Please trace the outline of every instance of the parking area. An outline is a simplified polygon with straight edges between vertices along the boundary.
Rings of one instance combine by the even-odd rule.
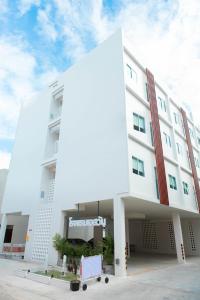
[[[110,299],[129,300],[130,299],[146,299],[146,298],[154,300],[161,299],[165,300],[170,299],[186,299],[195,300],[200,299],[200,258],[194,258],[188,259],[186,264],[177,264],[174,259],[170,260],[166,258],[161,261],[158,255],[153,261],[151,255],[151,260],[148,261],[148,256],[146,256],[146,263],[144,263],[145,257],[140,256],[136,259],[140,260],[139,269],[135,263],[135,271],[129,273],[129,276],[123,278],[111,277],[108,285],[101,283],[91,283],[86,292],[81,291],[72,293],[67,286],[66,289],[57,288],[52,286],[34,282],[23,278],[16,277],[14,273],[15,269],[24,269],[35,266],[34,264],[3,259],[0,259],[0,300],[17,300],[21,299],[32,300],[45,300],[50,299],[54,300],[69,299]],[[134,265],[134,260],[132,263],[132,268]],[[140,268],[143,263],[144,268]]]

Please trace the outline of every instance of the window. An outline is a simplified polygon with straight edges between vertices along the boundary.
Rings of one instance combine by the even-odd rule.
[[[198,169],[200,167],[199,163],[199,159],[195,157],[194,156],[195,162],[195,164]]]
[[[132,79],[132,80],[136,82],[137,80],[137,74],[136,73],[129,64],[126,64],[127,73],[128,77]]]
[[[145,84],[146,88],[147,101],[149,101],[149,97],[148,88],[148,83]]]
[[[189,127],[190,136],[194,139],[194,133],[193,129]]]
[[[133,113],[133,124],[134,122],[133,128],[138,131],[145,133],[145,119],[141,116],[137,114]]]
[[[4,243],[11,243],[12,239],[13,231],[13,225],[8,225],[7,224],[6,229],[4,240]]]
[[[195,186],[193,186],[193,192],[194,198],[196,202],[198,208],[197,200],[197,196]]]
[[[177,190],[176,178],[174,176],[170,175],[169,174],[169,178],[170,188],[176,190]]]
[[[163,132],[166,144],[170,147],[171,147],[171,139],[169,135],[168,135],[164,132]]]
[[[167,111],[166,107],[166,103],[165,100],[160,97],[158,97],[159,102],[161,110],[163,110],[165,113]]]
[[[154,142],[153,131],[152,124],[150,121],[150,128],[151,140],[152,146],[154,146]]]
[[[189,188],[187,183],[183,181],[183,188],[184,194],[188,195],[189,193]]]
[[[174,111],[174,118],[175,124],[181,125],[180,124],[180,116],[176,113]]]
[[[157,198],[160,199],[159,191],[158,184],[158,180],[157,171],[156,167],[154,167],[155,179],[156,184],[156,188]]]
[[[145,176],[144,171],[144,162],[139,159],[135,158],[137,157],[132,156],[133,168],[133,173],[144,177]]]
[[[176,143],[177,147],[177,150],[178,154],[182,155],[182,146],[178,143]]]
[[[188,163],[190,170],[191,168],[191,164],[189,152],[188,150],[187,153]]]

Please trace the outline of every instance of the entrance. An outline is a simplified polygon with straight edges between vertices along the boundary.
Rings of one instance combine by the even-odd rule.
[[[4,240],[4,243],[11,243],[13,231],[13,225],[8,225],[7,224],[6,229]]]

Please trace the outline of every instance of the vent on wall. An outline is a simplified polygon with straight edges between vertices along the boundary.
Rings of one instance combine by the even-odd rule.
[[[170,247],[171,249],[175,249],[175,243],[174,230],[172,221],[169,221],[168,224],[169,239],[170,243]]]
[[[145,221],[143,227],[143,247],[146,249],[158,249],[158,241],[156,228],[156,224],[148,221]]]
[[[193,227],[191,223],[189,223],[188,228],[189,237],[191,246],[191,250],[194,251],[196,251],[196,246],[194,236]]]

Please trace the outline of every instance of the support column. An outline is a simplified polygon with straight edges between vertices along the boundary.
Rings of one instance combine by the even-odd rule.
[[[57,265],[58,260],[59,256],[57,251],[54,249],[52,240],[56,233],[60,234],[63,238],[64,234],[64,223],[66,219],[65,218],[65,213],[62,211],[58,209],[59,210],[55,210],[52,222],[52,229],[50,237],[49,247],[48,252],[48,264],[51,265]]]
[[[97,246],[101,244],[102,244],[103,240],[103,227],[101,226],[94,226],[94,245]]]
[[[182,232],[180,217],[178,213],[173,213],[172,217],[173,221],[174,233],[176,246],[177,258],[179,263],[185,263],[185,255],[183,239]]]
[[[125,226],[125,210],[124,201],[120,197],[116,197],[113,201],[114,219],[114,253],[115,261],[114,259],[115,275],[118,276],[126,276],[127,272],[126,271],[126,256],[125,249],[126,245]]]
[[[3,214],[1,223],[0,234],[0,253],[4,252],[3,251],[3,248],[5,235],[7,223],[7,215],[5,214]]]
[[[129,220],[130,219],[126,218],[125,223],[126,237],[126,245],[128,259],[130,256],[130,245],[129,230]]]

